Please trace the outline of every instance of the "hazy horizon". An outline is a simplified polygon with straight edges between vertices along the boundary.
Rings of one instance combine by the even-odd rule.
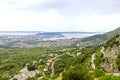
[[[120,25],[120,2],[119,0],[102,0],[98,1],[94,0],[54,0],[0,0],[0,31],[36,31],[55,32],[106,32],[111,31],[119,27]]]
[[[79,32],[87,33],[87,31],[14,31],[10,30],[12,31],[0,31],[1,32],[56,32],[61,33],[68,32],[72,32],[75,33],[73,32],[78,33],[76,32],[80,33]],[[100,33],[98,32],[92,32],[88,31],[91,33]]]

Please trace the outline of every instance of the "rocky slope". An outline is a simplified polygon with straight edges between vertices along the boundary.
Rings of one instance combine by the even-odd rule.
[[[118,35],[113,38],[109,40],[104,44],[100,47],[101,48],[97,50],[95,56],[95,64],[97,68],[101,68],[107,72],[111,72],[109,73],[115,72],[119,72],[118,66],[117,62],[118,56],[120,53],[120,35]]]

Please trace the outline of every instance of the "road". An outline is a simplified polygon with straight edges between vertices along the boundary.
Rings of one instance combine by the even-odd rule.
[[[92,54],[91,65],[92,68],[95,69],[95,65],[94,61],[95,57],[94,59],[95,54],[96,53]]]
[[[51,78],[54,74],[54,70],[55,72],[54,67],[54,63],[56,62],[53,62],[51,66]]]

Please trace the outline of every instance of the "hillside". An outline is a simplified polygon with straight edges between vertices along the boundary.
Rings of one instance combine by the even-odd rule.
[[[117,76],[120,76],[120,35],[117,35],[115,36],[114,37],[110,39],[106,42],[105,43],[98,46],[96,46],[85,48],[80,52],[83,53],[79,56],[77,56],[73,58],[72,59],[69,64],[69,67],[68,68],[64,70],[62,77],[62,80],[120,80],[120,77]],[[68,57],[66,60],[62,59],[62,63],[63,61],[66,63],[66,67],[68,64],[67,64],[70,59],[70,57],[68,61]],[[60,60],[58,66],[61,64]],[[83,74],[84,76],[84,77],[82,76]],[[84,56],[87,55],[89,56]],[[117,34],[116,32],[115,34]]]
[[[120,56],[119,58],[120,52],[120,36],[118,35],[114,37],[109,40],[104,44],[96,51],[95,58],[95,62],[96,68],[101,68],[107,72],[111,73],[115,73],[120,71],[120,63],[119,65],[120,61]]]
[[[120,27],[112,31],[108,32],[104,34],[101,34],[88,37],[82,39],[81,41],[85,42],[88,41],[93,41],[100,42],[100,43],[105,41],[106,40],[107,40],[117,35],[118,34],[120,34]]]
[[[67,58],[66,60],[62,59],[62,62],[66,63],[65,70],[63,71],[62,80],[120,80],[120,77],[117,76],[120,76],[120,35],[117,35],[112,38],[108,40],[108,41],[101,45],[97,46],[90,47],[82,49],[81,52],[82,54],[80,56],[76,56],[73,58]],[[59,69],[61,69],[60,65],[64,66],[63,65],[59,60],[59,64],[56,66],[59,66]],[[70,62],[68,65],[68,61]],[[69,68],[68,66],[69,64]],[[85,76],[82,76],[83,75]]]

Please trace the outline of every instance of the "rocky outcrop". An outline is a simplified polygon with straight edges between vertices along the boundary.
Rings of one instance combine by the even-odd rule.
[[[103,47],[101,50],[102,55],[103,53],[103,59],[102,66],[106,72],[118,72],[117,64],[116,63],[117,55],[119,51],[120,50],[116,47],[112,47],[114,48],[107,48],[105,51]]]
[[[96,53],[92,54],[91,65],[92,69],[95,69],[95,62],[94,64],[95,57],[94,59],[95,54]]]
[[[99,54],[100,54],[104,55],[101,57],[101,63],[100,61],[101,65],[100,67],[101,67],[107,72],[111,73],[115,73],[119,72],[117,63],[116,62],[117,57],[120,52],[120,36],[118,35],[108,41],[103,45],[102,46],[100,49]],[[97,56],[96,59],[97,61]]]

